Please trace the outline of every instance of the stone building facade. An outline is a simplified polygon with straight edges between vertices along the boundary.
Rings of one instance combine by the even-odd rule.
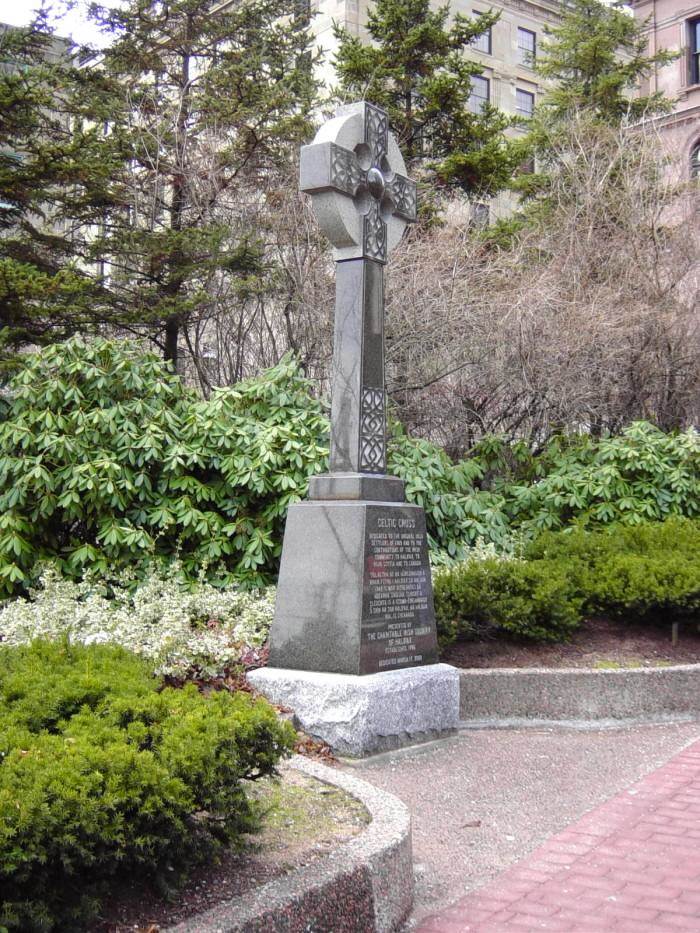
[[[471,107],[478,109],[486,101],[508,113],[527,118],[544,91],[544,82],[534,71],[533,67],[546,26],[556,25],[561,18],[562,0],[451,0],[451,12],[471,16],[493,10],[500,12],[500,18],[487,35],[481,36],[469,50],[469,57],[483,66],[482,75],[473,79]],[[328,87],[334,84],[333,58],[336,47],[332,24],[337,23],[355,35],[367,39],[366,25],[368,12],[373,0],[311,0],[312,26],[324,56],[322,75]],[[478,223],[509,212],[511,206],[508,196],[500,196],[489,204],[473,204],[473,216]]]
[[[487,95],[491,103],[509,113],[525,113],[542,92],[542,79],[535,75],[532,66],[546,26],[555,24],[560,20],[561,0],[493,0],[487,3],[476,0],[451,0],[451,11],[469,16],[494,10],[500,12],[500,20],[492,27],[490,36],[481,36],[470,51],[470,57],[483,65],[483,77],[489,86],[481,85],[478,89],[479,96]],[[333,22],[337,23],[360,37],[367,38],[365,26],[372,0],[311,0],[312,27],[325,54],[324,77],[329,84],[333,81],[332,63],[336,45],[333,33]]]
[[[632,0],[635,17],[646,25],[650,53],[665,49],[680,53],[678,58],[667,66],[659,67],[640,85],[640,94],[647,94],[659,91],[674,101],[673,112],[656,121],[668,150],[679,157],[686,179],[700,176],[700,2],[696,0]]]

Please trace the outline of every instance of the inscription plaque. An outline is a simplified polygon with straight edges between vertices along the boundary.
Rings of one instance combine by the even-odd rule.
[[[437,662],[437,647],[424,511],[413,506],[367,506],[365,526],[365,558],[361,634],[361,673],[372,673]]]

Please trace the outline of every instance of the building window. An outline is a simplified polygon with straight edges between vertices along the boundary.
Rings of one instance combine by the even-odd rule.
[[[690,84],[696,84],[700,83],[700,18],[688,22],[689,40],[689,51],[690,57],[689,66],[689,78]]]
[[[472,202],[470,205],[470,224],[478,229],[484,229],[489,225],[490,215],[490,209],[488,204],[483,202]]]
[[[700,179],[700,141],[694,147],[691,153],[690,162],[690,175],[691,179]]]
[[[532,117],[534,110],[535,96],[534,94],[520,89],[516,89],[516,113],[521,117],[528,119]]]
[[[489,102],[490,96],[490,84],[489,79],[479,76],[471,76],[471,91],[468,103],[469,111],[474,114],[480,114]]]
[[[519,64],[532,69],[534,66],[536,54],[536,34],[532,31],[518,26],[517,35],[517,59]]]
[[[470,43],[471,47],[486,54],[491,55],[492,51],[492,38],[491,27],[472,39]],[[482,15],[479,11],[473,10],[472,12],[475,17],[478,17]]]

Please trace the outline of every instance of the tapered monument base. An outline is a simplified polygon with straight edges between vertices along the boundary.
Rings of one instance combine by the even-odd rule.
[[[270,667],[358,675],[398,670],[437,662],[437,642],[424,512],[419,506],[393,502],[333,500],[302,502],[289,507],[278,584],[275,616],[270,635]]]

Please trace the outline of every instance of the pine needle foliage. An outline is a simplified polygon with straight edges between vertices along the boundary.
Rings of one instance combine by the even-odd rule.
[[[546,221],[554,203],[551,192],[554,176],[576,172],[581,148],[587,151],[600,146],[601,140],[613,138],[616,131],[670,110],[673,103],[660,91],[649,94],[639,93],[642,83],[654,70],[674,60],[678,54],[661,49],[649,54],[645,24],[636,20],[623,2],[604,3],[599,0],[574,0],[564,6],[560,25],[546,28],[546,38],[541,44],[536,65],[537,73],[548,82],[548,91],[536,108],[524,144],[537,171],[516,176],[512,186],[521,196],[525,205],[523,215],[501,222],[491,234],[494,242],[502,240],[506,243],[527,223]],[[631,137],[627,158],[631,164],[639,154],[640,144]],[[618,172],[612,171],[608,187],[614,204]],[[574,213],[579,209],[574,199],[566,208]],[[590,138],[581,142],[581,134]]]
[[[473,40],[497,22],[498,14],[490,12],[471,19],[460,14],[451,17],[449,3],[433,9],[429,0],[377,0],[368,13],[367,30],[371,43],[366,43],[343,28],[335,29],[339,45],[335,60],[341,95],[353,98],[366,98],[385,109],[411,171],[424,173],[426,185],[474,195],[493,194],[506,185],[522,159],[518,141],[506,137],[505,130],[514,123],[508,116],[487,104],[479,114],[469,109],[472,77],[481,73],[481,67],[465,55]]]
[[[275,773],[277,762],[291,750],[294,734],[265,701],[223,691],[204,697],[192,684],[182,689],[163,687],[142,660],[116,646],[85,646],[37,641],[28,647],[0,648],[0,927],[16,932],[84,930],[99,908],[100,900],[116,882],[149,879],[165,893],[173,890],[192,866],[214,857],[223,846],[240,844],[244,835],[260,827],[262,810],[244,791],[255,779]]]
[[[310,114],[316,94],[308,16],[291,13],[285,0],[254,0],[221,8],[216,0],[131,0],[116,9],[94,5],[91,14],[110,40],[104,52],[75,48],[50,61],[46,53],[53,39],[43,20],[6,38],[0,51],[8,67],[0,75],[0,107],[13,118],[0,125],[0,198],[8,204],[0,212],[5,229],[0,246],[0,317],[6,324],[5,341],[10,349],[28,342],[43,342],[102,323],[119,324],[150,336],[173,365],[177,363],[183,323],[210,307],[212,291],[239,280],[241,245],[258,245],[243,217],[251,198],[261,198],[262,183],[288,160],[290,150],[311,132]]]
[[[670,110],[670,102],[660,91],[649,95],[635,94],[641,81],[652,73],[655,67],[665,65],[674,60],[678,54],[662,49],[650,54],[645,24],[635,19],[624,2],[617,0],[609,4],[596,0],[572,0],[563,7],[563,16],[560,25],[547,28],[546,39],[541,45],[537,66],[538,74],[552,82],[543,107],[549,117],[564,116],[580,109],[591,110],[599,120],[618,125],[624,120],[632,122],[644,116]]]

